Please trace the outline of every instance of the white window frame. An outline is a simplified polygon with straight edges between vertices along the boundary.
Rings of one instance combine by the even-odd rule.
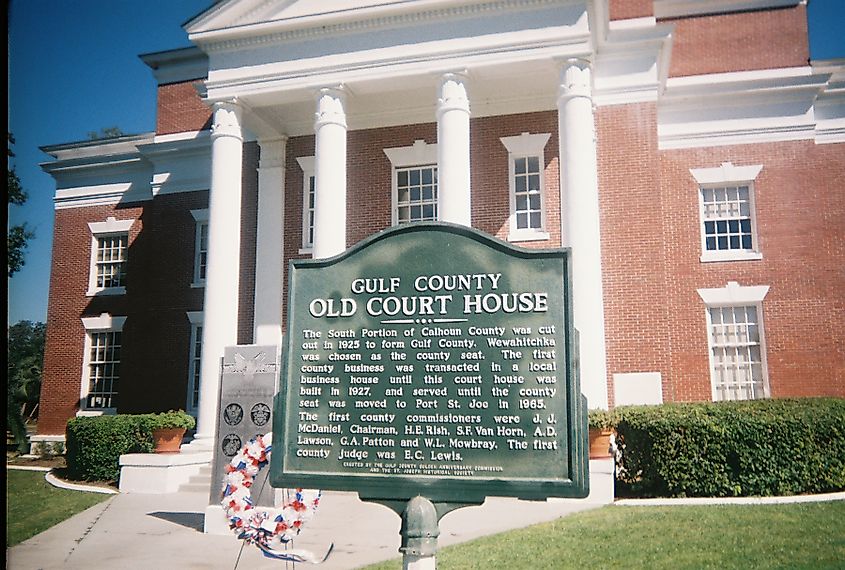
[[[533,134],[525,132],[517,136],[503,137],[499,139],[508,151],[509,177],[509,198],[510,208],[508,241],[521,241],[546,240],[550,238],[546,225],[545,174],[545,166],[544,149],[551,136],[551,133]],[[517,217],[517,185],[516,160],[529,158],[538,158],[539,168],[540,228],[518,228]]]
[[[100,287],[97,283],[97,256],[100,238],[117,236],[125,236],[127,257],[121,261],[124,264],[128,263],[129,231],[136,220],[118,220],[113,217],[109,217],[103,222],[92,222],[88,224],[91,235],[91,249],[89,267],[89,281],[86,296],[109,295],[121,295],[126,293],[125,285],[106,287]]]
[[[188,377],[186,399],[186,412],[197,418],[198,410],[198,399],[195,406],[193,402],[195,392],[199,396],[199,372],[201,359],[202,341],[202,329],[204,322],[204,313],[201,311],[189,311],[186,314],[191,327],[190,332],[190,340],[188,358]],[[200,354],[196,355],[195,350],[199,344],[200,350]]]
[[[713,356],[714,349],[713,336],[713,326],[710,309],[717,308],[744,307],[754,307],[756,311],[762,374],[762,392],[757,399],[771,398],[767,361],[767,350],[764,326],[763,301],[771,286],[766,285],[760,286],[742,286],[735,282],[731,281],[721,288],[704,288],[696,290],[706,306],[705,312],[708,349],[708,361],[711,380],[711,399],[716,402],[718,395],[717,388],[715,364]]]
[[[419,138],[412,146],[387,148],[383,149],[392,165],[391,179],[392,195],[392,226],[399,225],[398,214],[398,182],[397,169],[417,167],[438,169],[437,154],[437,144],[429,144]],[[436,219],[440,219],[439,203],[437,207]],[[439,197],[439,184],[438,186],[438,199]]]
[[[206,273],[207,271],[207,259],[209,210],[207,209],[198,209],[190,211],[195,223],[195,236],[194,251],[193,274],[193,280],[190,287],[204,287],[206,282],[206,277],[201,275],[201,260],[203,252],[201,248],[202,240],[202,230],[204,226],[206,230],[206,249],[204,252],[206,255]]]
[[[85,340],[82,367],[79,409],[76,416],[93,416],[114,414],[118,411],[116,407],[102,408],[88,408],[86,404],[90,388],[90,381],[91,353],[93,342],[93,334],[98,333],[122,332],[127,316],[113,316],[108,313],[102,313],[97,317],[85,317],[81,319],[85,332]],[[121,338],[121,347],[123,346]]]
[[[758,260],[762,259],[756,220],[756,203],[754,183],[764,165],[735,166],[730,161],[713,168],[689,169],[698,186],[697,192],[699,207],[699,227],[701,246],[700,262],[741,261]],[[703,190],[737,187],[748,187],[749,214],[751,225],[752,248],[713,251],[706,248],[705,220]]]
[[[315,168],[315,156],[304,156],[296,159],[303,173],[302,220],[302,240],[300,254],[309,254],[313,253],[313,234],[315,217],[311,218],[312,209],[310,206],[310,190],[313,184],[316,193]],[[315,194],[313,212],[316,217],[316,196]]]

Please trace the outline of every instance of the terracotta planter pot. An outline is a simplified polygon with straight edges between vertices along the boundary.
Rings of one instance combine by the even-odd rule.
[[[589,428],[589,459],[602,459],[611,457],[610,448],[610,437],[613,431],[609,429],[601,429]]]
[[[154,453],[179,453],[183,437],[186,430],[183,428],[165,428],[153,430],[152,433],[155,445]]]

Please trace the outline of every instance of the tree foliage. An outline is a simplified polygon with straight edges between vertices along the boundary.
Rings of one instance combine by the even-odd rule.
[[[36,417],[40,395],[46,324],[21,321],[8,328],[7,425],[14,435],[16,444],[21,452],[28,451],[25,424],[26,420]]]
[[[101,128],[99,132],[97,131],[89,131],[87,134],[89,140],[97,140],[115,138],[122,136],[125,134],[118,126],[107,127]]]
[[[9,226],[7,240],[8,276],[11,277],[25,265],[24,254],[28,241],[34,237],[34,233],[26,227],[26,224]],[[7,159],[7,193],[9,205],[21,205],[25,203],[28,197],[13,166]],[[7,133],[8,141],[7,158],[10,159],[15,156],[11,147],[15,141],[12,133]]]

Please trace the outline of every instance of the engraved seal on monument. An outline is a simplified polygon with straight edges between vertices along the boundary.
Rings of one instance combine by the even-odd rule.
[[[242,420],[244,412],[242,407],[236,403],[231,403],[225,407],[223,416],[225,423],[231,426],[238,425]]]
[[[237,454],[240,449],[242,445],[242,439],[235,434],[229,434],[224,437],[222,441],[221,448],[224,454],[228,457],[232,457]]]
[[[253,423],[257,426],[263,426],[269,422],[271,412],[270,408],[266,403],[259,402],[252,407],[250,415]]]

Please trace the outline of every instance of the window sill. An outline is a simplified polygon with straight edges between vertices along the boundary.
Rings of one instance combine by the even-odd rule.
[[[112,287],[100,289],[90,289],[86,292],[86,296],[90,297],[99,296],[107,296],[124,295],[126,292],[126,288],[122,286],[118,287]]]
[[[117,412],[116,408],[104,408],[102,409],[81,409],[76,412],[76,417],[94,417],[106,415],[115,415]]]
[[[700,257],[701,263],[718,262],[743,261],[748,261],[761,260],[763,257],[761,253],[757,252],[731,251],[727,251],[723,252],[705,252]]]
[[[309,247],[307,248],[302,248],[298,250],[298,254],[303,255],[313,255],[313,247]]]
[[[517,231],[509,233],[508,238],[509,242],[539,241],[547,240],[551,238],[549,232],[537,231]]]
[[[204,288],[206,284],[204,280],[203,282],[192,282],[190,285],[191,288],[196,289],[200,288]]]

